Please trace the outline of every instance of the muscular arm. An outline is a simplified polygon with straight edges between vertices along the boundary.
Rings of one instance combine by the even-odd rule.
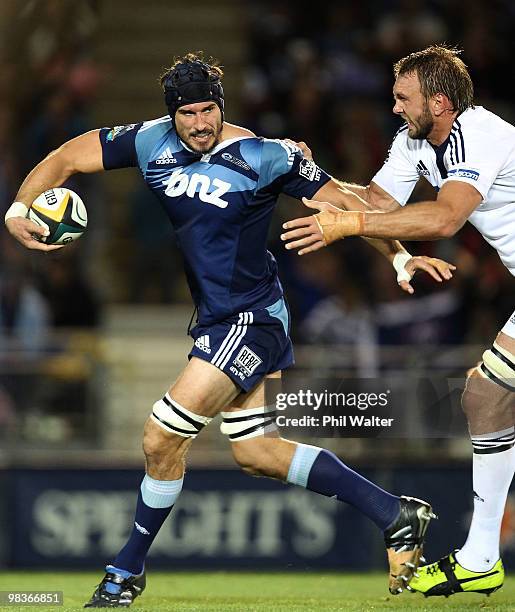
[[[366,204],[368,210],[373,210],[388,211],[397,209],[401,206],[394,198],[375,183],[373,182],[366,186],[349,183],[347,183],[338,180],[336,181],[344,193],[353,194],[358,197]],[[353,210],[353,208],[349,208],[344,204],[347,200],[351,206],[355,200],[349,196],[349,198],[344,198],[340,204],[333,203],[334,205],[347,210]]]
[[[28,209],[39,194],[49,189],[60,186],[72,175],[78,173],[92,173],[104,170],[102,159],[102,151],[99,136],[99,130],[94,130],[70,140],[51,153],[34,168],[27,176],[23,182],[16,196],[16,202],[22,202]],[[46,245],[33,236],[44,236],[46,230],[28,219],[21,217],[12,217],[6,221],[6,226],[9,232],[22,244],[28,248],[37,250],[48,251],[56,249],[61,247],[54,245]]]
[[[387,212],[365,211],[357,208],[358,196],[340,188],[341,194],[330,193],[327,201],[303,200],[307,206],[319,212],[311,217],[301,218],[287,222],[283,227],[289,231],[281,236],[284,241],[295,240],[288,243],[287,248],[302,248],[302,253],[310,252],[344,237],[356,235],[372,238],[416,240],[436,240],[452,236],[461,228],[470,215],[481,202],[482,196],[474,187],[462,181],[450,181],[443,186],[439,193],[436,201],[426,201],[413,204],[403,208],[398,207]],[[339,203],[342,197],[345,204]],[[333,205],[333,200],[337,202],[338,206]]]
[[[17,193],[16,200],[23,202],[28,208],[36,197],[45,190],[60,186],[72,175],[78,173],[90,173],[103,171],[102,152],[99,136],[99,130],[94,130],[77,137],[67,142],[57,149],[53,151],[34,168],[26,177]]]
[[[476,189],[467,183],[460,181],[450,181],[442,187],[435,202],[421,202],[410,205],[405,208],[388,212],[384,214],[368,212],[363,215],[363,227],[359,235],[387,238],[396,237],[409,240],[436,240],[452,236],[462,227],[468,218],[481,202],[483,198]]]
[[[315,199],[329,202],[334,206],[340,209],[350,211],[370,211],[376,209],[380,209],[384,205],[385,195],[390,201],[394,199],[372,182],[370,186],[364,187],[357,185],[349,185],[333,179],[324,185],[315,195]],[[392,263],[396,254],[407,252],[398,240],[387,240],[365,237],[364,239]],[[394,201],[397,207],[400,205]],[[366,201],[362,196],[367,197]],[[391,206],[391,202],[387,203]]]
[[[314,251],[344,236],[338,232],[342,224],[341,218],[351,217],[354,231],[344,235],[364,235],[359,231],[355,231],[360,219],[370,217],[379,219],[405,212],[390,195],[373,182],[366,189],[355,185],[351,191],[345,184],[332,180],[325,184],[317,193],[315,197],[329,200],[325,202],[302,199],[307,206],[321,212],[315,215],[285,223],[283,227],[288,231],[281,235],[281,239],[288,242],[286,249],[297,248],[300,255]],[[394,265],[398,275],[397,279],[402,289],[410,293],[415,291],[408,281],[417,270],[423,270],[438,282],[452,278],[453,265],[439,259],[423,256],[411,257],[400,242],[391,239],[400,234],[393,233],[387,236],[366,235],[365,239]],[[367,202],[361,198],[360,193],[367,196]],[[401,255],[398,261],[394,261],[396,255]],[[384,213],[376,209],[391,211]]]
[[[372,181],[370,184],[365,186],[338,180],[333,178],[333,179],[339,186],[343,192],[349,192],[359,197],[371,209],[387,211],[387,210],[393,210],[401,205],[388,193]],[[303,141],[298,142],[288,141],[300,149],[306,159],[313,161],[313,155],[311,150],[307,144]],[[346,209],[344,201],[341,201],[342,209]],[[340,207],[340,204],[333,203],[333,205]],[[347,209],[352,211],[352,208]]]

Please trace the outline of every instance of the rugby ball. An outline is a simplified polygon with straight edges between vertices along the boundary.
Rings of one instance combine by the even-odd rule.
[[[79,195],[66,188],[61,187],[48,190],[39,195],[32,204],[27,214],[27,218],[50,231],[47,237],[38,237],[41,241],[50,244],[65,244],[77,240],[83,233],[87,226],[87,213],[85,205]]]

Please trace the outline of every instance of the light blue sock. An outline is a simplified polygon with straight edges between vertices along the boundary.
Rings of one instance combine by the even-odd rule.
[[[146,505],[152,508],[163,508],[170,507],[174,505],[183,487],[183,478],[178,480],[164,481],[157,480],[152,478],[146,474],[141,484],[140,489],[143,501]]]

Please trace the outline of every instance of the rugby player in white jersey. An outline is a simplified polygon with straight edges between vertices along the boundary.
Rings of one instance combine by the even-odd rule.
[[[496,250],[505,266],[515,276],[515,127],[484,108],[473,104],[473,83],[458,50],[440,46],[432,46],[402,59],[394,65],[394,112],[407,122],[397,132],[383,166],[366,187],[342,183],[341,189],[346,196],[344,205],[305,200],[306,205],[321,212],[285,223],[286,248],[299,249],[299,254],[309,253],[344,237],[353,235],[411,240],[435,240],[452,237],[468,219]],[[469,372],[461,404],[468,421],[473,450],[473,479],[474,511],[468,537],[463,547],[437,562],[419,569],[420,577],[411,581],[411,588],[429,595],[447,595],[464,591],[491,593],[503,585],[504,573],[499,551],[500,530],[506,499],[515,469],[514,427],[515,395],[515,311],[497,336],[492,347],[483,353],[483,361]],[[436,200],[405,205],[421,175],[439,191]]]

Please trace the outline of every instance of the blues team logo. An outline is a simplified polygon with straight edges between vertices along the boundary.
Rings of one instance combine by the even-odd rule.
[[[110,142],[114,140],[118,137],[128,132],[134,128],[136,124],[129,124],[122,126],[115,126],[107,133],[106,138],[106,142]]]

